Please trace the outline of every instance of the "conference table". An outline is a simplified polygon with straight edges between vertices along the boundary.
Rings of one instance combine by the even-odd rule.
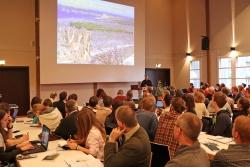
[[[65,140],[61,139],[60,140],[50,141],[49,140],[48,150],[45,152],[37,153],[31,155],[35,155],[37,157],[27,159],[19,160],[17,160],[17,165],[21,167],[34,167],[32,166],[39,167],[103,167],[103,165],[101,161],[95,158],[91,155],[88,155],[82,152],[75,150],[65,150],[61,148],[58,144]],[[14,124],[14,128],[13,131],[17,130],[21,132],[15,133],[13,134],[14,136],[22,134],[29,133],[30,140],[39,140],[38,134],[40,134],[43,128],[36,126],[33,125],[31,119],[29,118],[19,117],[21,118],[17,118]],[[50,155],[54,155],[52,154],[60,154],[53,160],[43,160],[46,156]]]
[[[200,142],[201,146],[208,154],[210,158],[214,158],[213,157],[219,150],[226,149],[228,148],[229,144],[235,144],[235,143],[232,138],[225,137],[219,136],[215,136],[204,133],[206,132],[201,132],[198,138],[199,142]]]

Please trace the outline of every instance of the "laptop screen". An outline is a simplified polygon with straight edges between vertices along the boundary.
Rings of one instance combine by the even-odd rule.
[[[47,126],[43,125],[42,130],[41,141],[41,145],[42,143],[43,147],[47,149],[48,148],[48,144],[49,140],[50,130]]]
[[[12,115],[13,119],[15,119],[18,113],[18,108],[14,108],[13,114]]]
[[[163,108],[163,101],[159,100],[157,100],[156,104],[157,108]]]

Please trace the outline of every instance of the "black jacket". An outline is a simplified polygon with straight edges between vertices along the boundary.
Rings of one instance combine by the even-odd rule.
[[[217,114],[216,117],[216,121],[214,129],[212,132],[212,135],[219,136],[230,137],[233,135],[231,134],[232,126],[231,116],[230,114],[227,110],[223,109],[224,110],[220,110]]]
[[[76,126],[77,119],[76,121],[77,116],[77,112],[75,112],[71,114],[65,118],[61,120],[61,121],[58,127],[56,128],[55,133],[56,135],[60,136],[64,139],[66,140],[70,138],[70,134],[73,137],[77,132],[77,124]]]

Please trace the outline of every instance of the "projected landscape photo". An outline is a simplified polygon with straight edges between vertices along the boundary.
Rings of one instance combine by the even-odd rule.
[[[57,64],[93,64],[116,65],[134,65],[134,7],[118,4],[100,0],[58,0],[57,17]]]

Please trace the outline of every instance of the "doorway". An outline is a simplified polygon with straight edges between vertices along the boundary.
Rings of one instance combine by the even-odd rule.
[[[7,67],[0,67],[0,93],[2,96],[2,101],[6,102],[10,104],[15,104],[19,106],[19,110],[18,115],[25,115],[29,108],[30,93],[29,90],[29,67],[15,67],[9,66]]]

